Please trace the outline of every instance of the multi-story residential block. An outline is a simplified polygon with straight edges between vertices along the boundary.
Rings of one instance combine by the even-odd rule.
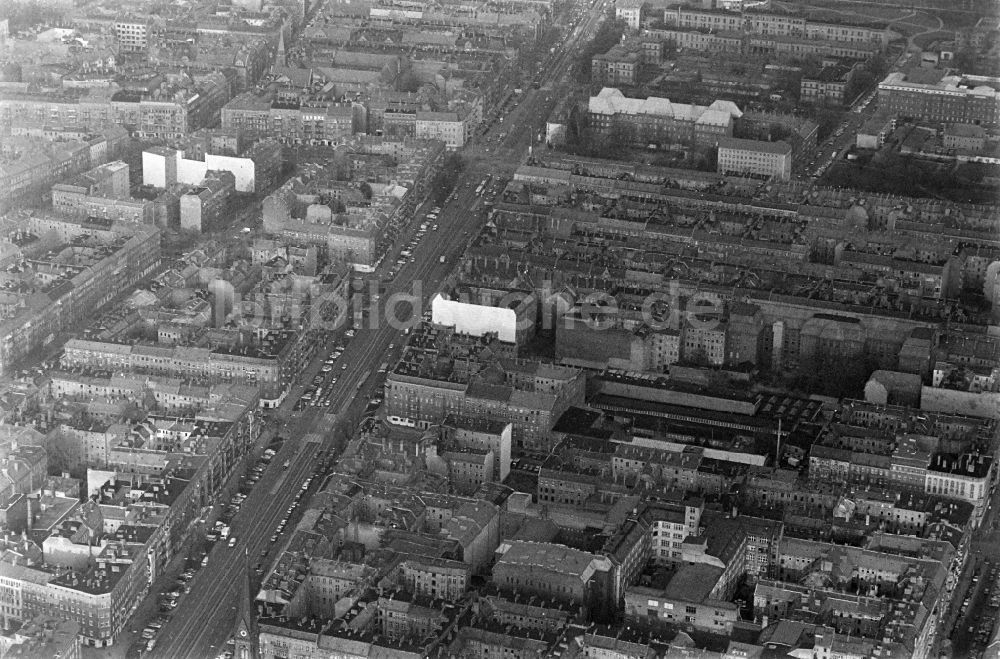
[[[417,111],[415,117],[414,136],[419,139],[438,140],[444,142],[449,149],[455,149],[462,148],[472,135],[477,123],[473,114],[466,112],[443,112]]]
[[[981,153],[985,148],[987,135],[985,129],[980,125],[960,123],[951,123],[946,125],[942,133],[942,145],[947,149],[954,149],[972,153]]]
[[[732,176],[751,175],[785,181],[790,180],[792,169],[792,146],[785,141],[767,142],[722,136],[718,140],[717,172]]]
[[[477,337],[494,336],[500,341],[518,347],[524,346],[534,334],[537,310],[534,298],[518,290],[511,290],[479,288],[479,289],[457,291],[455,295],[436,294],[431,301],[431,320],[433,324],[453,328],[456,333]]]
[[[213,409],[225,409],[231,405],[256,406],[256,393],[253,388],[224,384],[220,385],[202,386],[179,381],[174,378],[138,374],[116,375],[106,376],[85,371],[81,372],[53,370],[48,392],[55,398],[67,398],[71,400],[88,400],[95,397],[117,398],[130,397],[137,399],[148,396],[155,400],[159,410],[178,415]]]
[[[222,108],[221,119],[223,129],[234,129],[258,138],[273,138],[284,144],[336,145],[348,141],[354,134],[365,131],[366,122],[364,105],[348,102],[338,102],[295,96],[281,97],[273,96],[262,96],[248,92],[233,99]]]
[[[662,327],[652,328],[626,313],[602,314],[576,306],[560,317],[556,323],[556,357],[566,363],[588,368],[613,368],[626,370],[661,371],[681,359],[681,332],[678,328]]]
[[[622,131],[635,143],[680,144],[705,147],[714,146],[720,138],[732,135],[734,120],[742,116],[742,112],[732,103],[727,101],[716,101],[707,106],[672,103],[668,99],[652,97],[645,99],[626,98],[619,89],[607,87],[589,100],[588,113],[592,130],[597,135],[607,136]]]
[[[597,611],[597,618],[616,614],[624,604],[626,589],[638,582],[641,574],[645,571],[650,558],[651,541],[650,536],[650,528],[643,517],[632,515],[620,523],[606,538],[599,552],[611,561],[610,580],[611,590],[610,595],[612,611]]]
[[[400,567],[403,582],[409,591],[421,596],[449,601],[457,601],[466,593],[471,577],[470,566],[459,561],[426,557],[414,557],[402,563]]]
[[[712,598],[710,594],[723,572],[723,568],[702,564],[697,564],[680,567],[663,590],[639,586],[630,587],[625,593],[625,617],[630,623],[653,628],[668,628],[679,624],[718,634],[730,634],[739,618],[738,607],[732,602]]]
[[[394,370],[389,373],[386,383],[386,412],[390,421],[400,424],[425,427],[440,422],[453,413],[512,423],[512,442],[515,447],[544,447],[550,444],[549,432],[561,414],[572,405],[582,402],[584,377],[579,369],[533,363],[522,365],[513,360],[485,364],[472,362],[476,354],[468,353],[470,367],[476,364],[472,372],[466,371],[466,364],[456,360],[448,365],[442,359],[434,370],[427,370],[420,366],[424,349],[416,349],[414,341],[427,342],[428,349],[434,339],[457,346],[466,342],[456,335],[445,337],[432,330],[418,333]]]
[[[618,0],[615,4],[615,14],[616,18],[624,21],[628,29],[635,31],[641,27],[643,16],[644,3],[643,0]]]
[[[74,621],[41,615],[29,621],[18,629],[15,637],[16,641],[8,648],[6,655],[12,659],[34,659],[44,657],[52,657],[58,659],[81,659],[80,625]]]
[[[680,49],[707,52],[719,52],[757,56],[801,57],[810,55],[814,56],[863,60],[881,51],[882,47],[879,42],[829,40],[813,37],[750,33],[742,31],[733,32],[702,27],[667,27],[642,30],[643,37],[670,44]]]
[[[756,365],[762,362],[771,350],[771,335],[763,318],[762,312],[759,306],[753,304],[736,302],[729,306],[729,318],[725,328],[726,337],[725,360],[727,364],[738,365],[747,363]]]
[[[0,325],[0,372],[7,372],[21,359],[46,344],[54,334],[75,325],[119,294],[132,288],[156,266],[159,256],[159,233],[157,229],[143,225],[104,227],[57,218],[35,216],[28,220],[25,229],[33,235],[41,235],[51,231],[67,244],[83,241],[84,235],[104,242],[104,250],[88,249],[72,255],[72,262],[65,262],[62,256],[29,260],[24,275],[34,278],[34,271],[46,272],[39,280],[25,282],[7,293],[18,298],[18,302]]]
[[[180,197],[180,228],[185,231],[200,233],[211,230],[216,227],[218,222],[226,210],[232,195],[235,190],[235,177],[229,171],[214,171],[210,170],[200,184]]]
[[[879,106],[895,117],[906,117],[922,121],[951,124],[958,123],[994,128],[1000,125],[1000,79],[981,76],[957,75],[938,76],[928,79],[915,73],[891,72],[879,85]]]
[[[701,517],[705,503],[700,499],[692,497],[676,501],[651,501],[646,503],[640,513],[649,526],[651,545],[650,560],[658,564],[681,562],[683,542],[689,537],[698,536]]]
[[[940,556],[907,555],[890,546],[876,550],[785,537],[780,543],[775,574],[777,579],[761,580],[756,587],[754,597],[754,616],[775,616],[793,621],[805,619],[818,609],[829,611],[831,622],[839,633],[850,633],[871,646],[869,654],[892,652],[921,658],[927,656],[927,643],[938,622],[938,606],[944,601],[947,564]],[[889,585],[898,583],[904,573],[921,586],[914,588],[896,588]],[[833,561],[845,570],[832,569]],[[920,606],[922,602],[934,602],[933,606]]]
[[[154,219],[154,211],[153,204],[146,200],[133,199],[130,195],[129,166],[120,160],[97,167],[64,183],[57,184],[52,187],[52,203],[55,210],[68,216],[82,219],[97,218],[104,220],[152,224]]]
[[[180,346],[130,345],[73,339],[66,344],[62,362],[66,368],[116,369],[152,375],[197,377],[211,383],[229,382],[260,387],[262,397],[271,398],[275,392],[283,390],[294,374],[288,371],[297,367],[291,358],[298,338],[291,330],[268,332],[252,343],[241,345],[221,345],[213,348]]]
[[[135,137],[150,140],[179,141],[195,130],[218,123],[221,110],[230,97],[231,86],[228,78],[221,73],[216,72],[196,77],[187,87],[162,84],[154,88],[132,89],[91,90],[89,94],[72,93],[10,94],[0,99],[0,125],[11,125],[15,120],[38,125],[57,125],[86,127],[91,130],[98,130],[110,124],[118,124]]]
[[[36,205],[46,197],[52,185],[103,163],[104,159],[85,141],[67,141],[51,143],[37,138],[23,137],[12,137],[0,145],[0,153],[4,158],[4,162],[0,163],[0,209],[8,209],[18,204],[31,204]]]
[[[682,563],[701,564],[722,568],[707,594],[707,598],[718,600],[729,600],[742,579],[754,582],[767,577],[777,564],[778,549],[784,532],[783,523],[743,515],[729,517],[707,512],[702,516],[701,523],[705,531],[698,536],[686,538],[682,546]]]
[[[722,366],[726,361],[727,323],[718,318],[706,318],[699,319],[695,318],[686,320],[681,331],[681,356],[685,361],[697,363],[702,362],[715,366]]]
[[[120,53],[126,55],[146,53],[149,47],[150,27],[148,21],[136,19],[122,19],[114,22],[114,31]]]
[[[925,493],[964,500],[974,505],[974,517],[979,518],[985,510],[991,485],[994,480],[993,460],[991,456],[966,454],[960,455],[938,454],[931,459],[925,478]]]
[[[800,83],[800,98],[807,102],[821,102],[842,105],[851,101],[846,95],[857,68],[844,65],[824,66],[815,77],[803,76]]]
[[[512,424],[486,419],[453,414],[448,416],[442,424],[448,442],[464,449],[472,449],[491,452],[493,456],[491,473],[486,474],[486,480],[501,482],[505,480],[510,471],[512,438]]]
[[[557,544],[516,541],[503,542],[498,550],[500,555],[492,571],[492,581],[503,591],[529,594],[570,605],[584,606],[591,611],[609,610],[612,606],[611,562],[609,558]]]
[[[855,25],[845,22],[823,22],[810,20],[803,16],[757,10],[744,12],[693,8],[686,6],[667,8],[664,12],[664,23],[669,27],[784,37],[793,37],[858,44],[873,44],[882,49],[888,46],[891,33],[886,25]]]
[[[621,45],[617,45],[605,53],[596,55],[592,58],[591,81],[596,84],[619,86],[623,85],[627,86],[636,85],[641,59],[639,54]]]

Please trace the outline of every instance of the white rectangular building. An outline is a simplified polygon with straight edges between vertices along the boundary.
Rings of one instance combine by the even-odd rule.
[[[717,170],[719,174],[738,176],[749,175],[766,177],[785,181],[791,178],[793,157],[791,145],[784,141],[770,142],[729,137],[721,137],[718,142]]]

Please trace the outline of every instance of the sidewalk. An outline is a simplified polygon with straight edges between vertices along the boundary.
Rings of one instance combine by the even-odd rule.
[[[141,636],[142,629],[159,615],[158,602],[158,595],[171,584],[183,570],[188,554],[190,542],[189,538],[184,550],[178,553],[161,574],[142,601],[126,627],[120,635],[113,646],[104,648],[82,647],[81,659],[126,659],[129,647],[134,643],[141,640],[145,643]]]

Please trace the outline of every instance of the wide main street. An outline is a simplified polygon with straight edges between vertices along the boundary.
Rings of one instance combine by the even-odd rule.
[[[593,4],[589,14],[550,59],[538,89],[528,90],[503,121],[490,126],[479,141],[463,150],[465,166],[448,201],[440,208],[437,231],[430,232],[414,247],[412,260],[402,267],[381,296],[378,309],[373,310],[346,345],[339,362],[346,365],[337,376],[328,408],[291,409],[320,368],[327,351],[323,346],[295,384],[278,413],[276,433],[286,440],[259,482],[253,488],[231,525],[236,547],[219,541],[210,553],[207,566],[201,570],[171,620],[163,627],[151,656],[169,658],[214,656],[219,653],[232,633],[235,620],[239,579],[243,578],[245,554],[251,565],[262,560],[261,551],[270,548],[270,537],[304,481],[316,465],[316,455],[321,449],[339,454],[345,439],[332,427],[356,401],[363,402],[370,388],[383,382],[375,370],[398,353],[403,340],[401,322],[387,323],[385,304],[399,307],[393,315],[420,316],[470,241],[477,235],[485,219],[476,187],[487,175],[509,177],[526,156],[554,105],[570,88],[569,74],[576,48],[596,30],[602,15],[600,4]],[[401,294],[414,296],[414,306],[394,304]],[[491,139],[497,140],[492,153],[485,153],[481,145]],[[388,256],[375,274],[380,277],[392,264]],[[283,535],[275,550],[279,551],[288,536]],[[281,468],[286,460],[291,462],[287,471]],[[276,553],[271,551],[266,560],[273,561]]]

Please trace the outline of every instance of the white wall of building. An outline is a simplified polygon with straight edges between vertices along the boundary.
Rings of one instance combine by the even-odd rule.
[[[156,188],[166,188],[168,184],[167,177],[167,157],[158,153],[144,151],[142,155],[143,177],[143,184],[152,186]]]
[[[239,192],[253,192],[255,184],[255,164],[251,159],[238,157],[207,154],[205,161],[191,160],[183,158],[183,152],[177,152],[176,181],[188,185],[197,185],[203,180],[209,170],[218,170],[231,172],[235,178],[235,189]],[[168,173],[167,157],[154,153],[143,151],[143,184],[159,188],[164,188],[175,181],[168,180]]]
[[[255,164],[250,158],[216,155],[206,155],[207,170],[222,170],[231,172],[235,178],[235,189],[239,192],[253,192],[255,183]]]
[[[512,343],[516,341],[517,318],[514,309],[481,305],[449,300],[438,293],[431,302],[432,323],[454,327],[457,332],[474,336],[481,336],[488,333],[497,333],[500,341]]]

